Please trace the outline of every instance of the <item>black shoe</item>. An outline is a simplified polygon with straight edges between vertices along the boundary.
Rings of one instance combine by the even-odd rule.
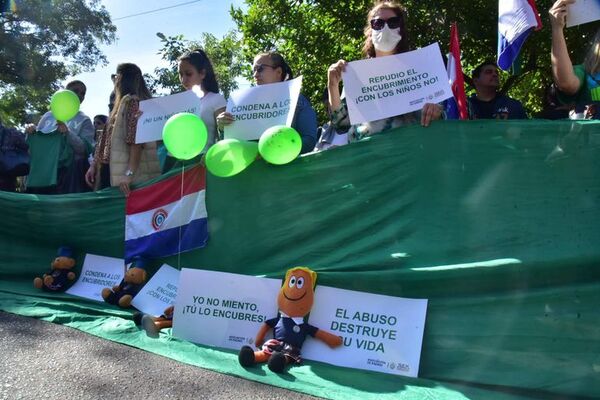
[[[239,363],[244,367],[250,367],[254,365],[255,363],[255,357],[253,349],[249,346],[243,346],[240,350],[238,357]]]
[[[153,318],[149,315],[144,315],[141,319],[141,323],[142,327],[146,332],[147,336],[154,338],[158,338],[159,336],[159,331],[154,323],[154,322]]]
[[[284,354],[280,352],[274,352],[269,359],[268,364],[269,369],[275,373],[279,373],[283,372],[286,364],[286,358]]]
[[[133,315],[133,320],[136,326],[140,326],[141,324],[141,320],[144,315],[144,313],[139,312],[135,312]]]

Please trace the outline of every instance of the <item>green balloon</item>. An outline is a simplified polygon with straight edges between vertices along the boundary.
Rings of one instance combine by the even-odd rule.
[[[70,120],[78,113],[80,106],[80,101],[78,96],[73,91],[64,89],[66,90],[60,90],[53,94],[50,101],[50,109],[52,114],[57,121],[66,122]]]
[[[280,165],[286,164],[294,160],[300,153],[302,146],[301,138],[298,132],[294,129],[290,127],[279,125],[267,129],[260,137],[258,147],[261,155],[268,163]]]
[[[258,142],[241,141],[236,139],[225,139],[214,144],[208,151],[205,158],[205,163],[208,170],[214,175],[221,177],[230,177],[239,173],[248,167],[256,158],[258,154]]]
[[[165,124],[163,128],[162,136],[165,146],[171,155],[176,158],[182,160],[189,160],[201,153],[205,146],[207,141],[207,129],[205,124],[197,115],[190,113],[179,113],[170,117]]]

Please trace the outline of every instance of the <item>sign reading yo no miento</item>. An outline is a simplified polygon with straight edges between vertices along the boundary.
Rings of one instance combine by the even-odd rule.
[[[277,315],[276,297],[282,282],[276,279],[261,278],[238,274],[182,268],[181,272],[173,321],[173,335],[195,343],[237,350],[244,345],[254,346],[254,340],[259,329],[265,321]]]

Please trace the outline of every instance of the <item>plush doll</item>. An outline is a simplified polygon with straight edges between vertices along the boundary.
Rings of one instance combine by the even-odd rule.
[[[70,270],[75,266],[75,260],[71,248],[67,247],[60,247],[58,251],[57,256],[51,263],[52,270],[40,277],[36,277],[33,282],[35,288],[44,290],[57,292],[64,291],[68,288],[69,284],[75,280],[76,274]]]
[[[104,300],[111,304],[118,305],[123,308],[130,308],[133,297],[141,290],[145,283],[147,276],[145,268],[146,268],[146,260],[140,257],[136,257],[132,262],[123,279],[120,284],[111,288],[104,288],[101,293]]]
[[[311,310],[314,300],[314,290],[317,274],[308,268],[302,267],[296,267],[287,271],[285,280],[278,294],[277,300],[279,312],[277,317],[266,321],[261,327],[256,337],[255,342],[257,346],[262,346],[261,350],[255,351],[249,346],[242,346],[238,358],[241,366],[248,367],[258,363],[268,362],[268,366],[271,371],[281,373],[288,363],[301,363],[300,351],[307,334],[324,342],[332,348],[342,345],[342,338],[333,334],[308,324],[304,320]],[[274,338],[264,342],[265,336],[270,329],[273,329]]]
[[[164,311],[162,315],[158,317],[154,317],[150,315],[141,313],[136,313],[134,316],[134,320],[137,325],[141,325],[146,332],[147,336],[155,338],[159,336],[159,332],[160,330],[172,327],[172,323],[174,310],[174,306],[168,306]]]

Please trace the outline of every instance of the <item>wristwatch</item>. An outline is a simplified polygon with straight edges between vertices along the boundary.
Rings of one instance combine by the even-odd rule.
[[[130,170],[132,169],[128,169],[126,170],[124,175],[127,177],[129,177],[134,175],[134,171]]]

